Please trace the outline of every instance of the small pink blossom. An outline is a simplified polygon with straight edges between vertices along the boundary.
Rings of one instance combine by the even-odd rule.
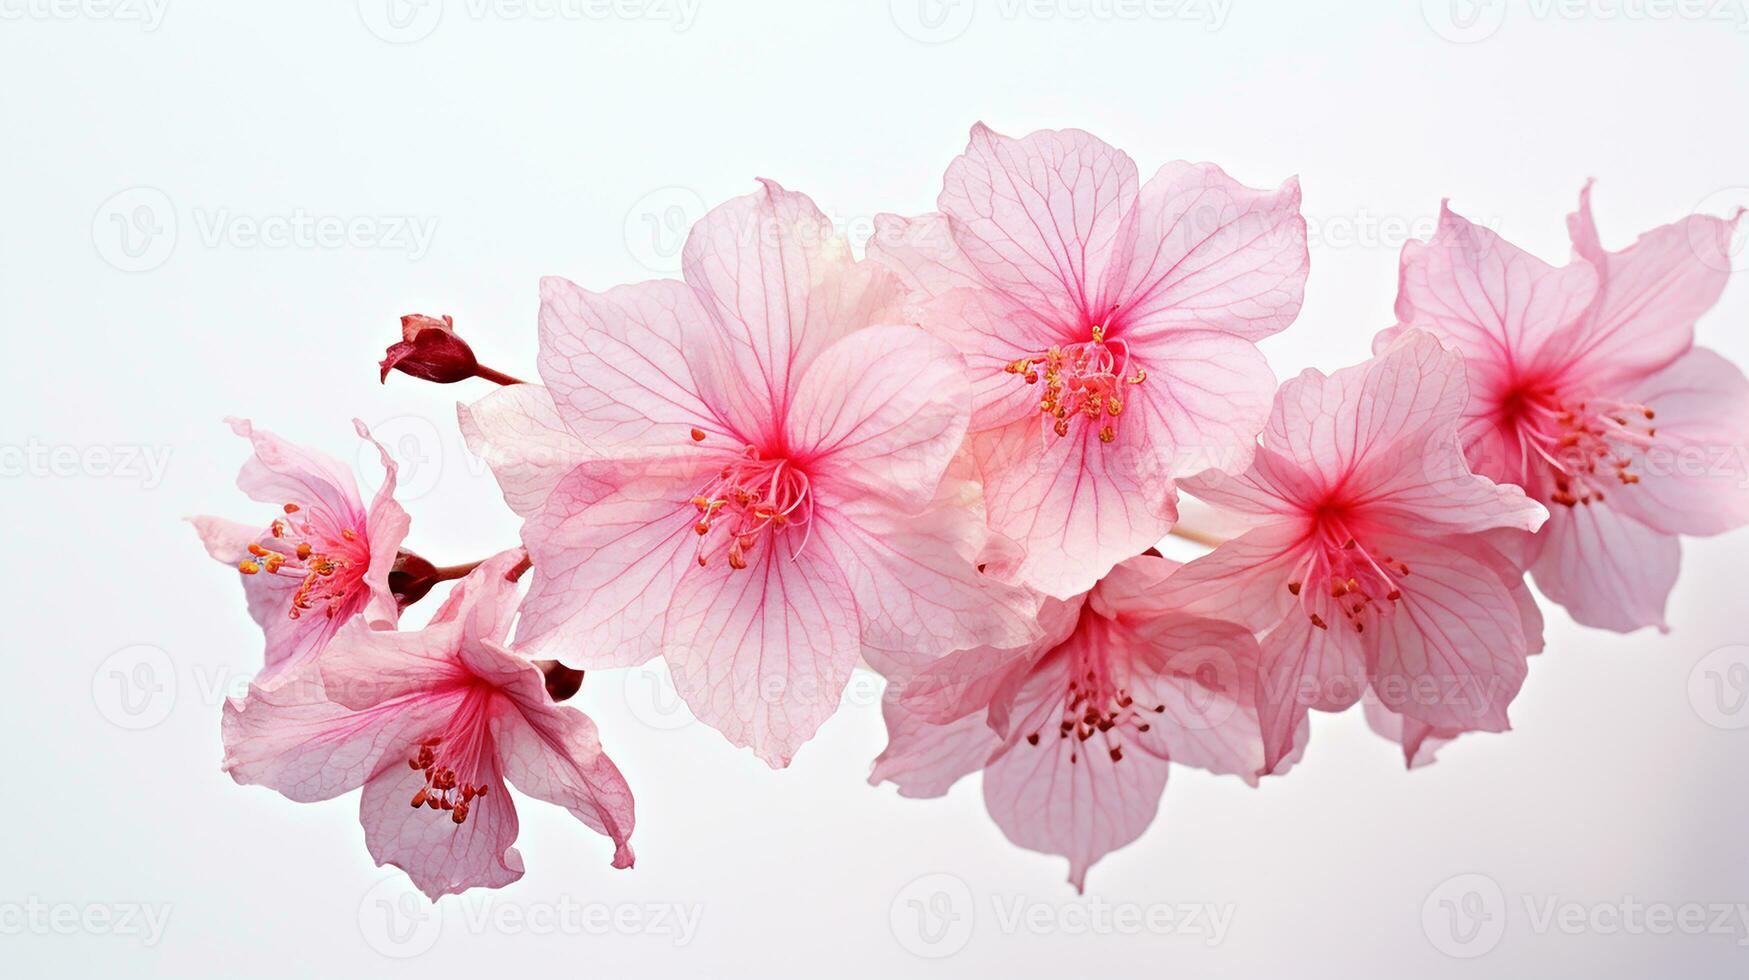
[[[863,646],[937,652],[984,642],[1023,642],[1036,635],[1036,598],[979,574],[974,562],[988,538],[976,485],[947,474],[971,415],[963,362],[951,347],[901,320],[897,280],[879,266],[853,261],[847,245],[808,198],[766,181],[758,192],[716,207],[693,228],[683,251],[684,281],[654,281],[593,293],[557,277],[542,281],[540,371],[546,386],[509,387],[463,410],[469,444],[492,465],[511,506],[526,516],[523,535],[535,572],[517,636],[519,650],[591,669],[634,665],[661,654],[694,715],[780,767],[833,711]]]
[[[1468,470],[1456,437],[1467,398],[1461,359],[1424,332],[1408,332],[1371,362],[1326,376],[1312,369],[1283,385],[1252,467],[1240,477],[1206,476],[1187,482],[1189,492],[1247,519],[1252,529],[1184,567],[1164,588],[1191,610],[1235,619],[1264,635],[1258,693],[1268,770],[1287,755],[1307,709],[1338,711],[1355,704],[1370,687],[1387,708],[1444,732],[1506,729],[1508,704],[1521,686],[1540,625],[1519,572],[1504,552],[1514,545],[1507,532],[1535,531],[1547,513],[1515,487],[1498,485]]]
[[[578,820],[614,841],[614,868],[632,866],[633,798],[620,773],[601,748],[593,723],[579,711],[551,703],[540,668],[505,648],[505,639],[517,602],[517,587],[506,576],[523,556],[517,549],[488,560],[459,582],[426,628],[415,632],[373,631],[361,620],[350,620],[314,660],[276,687],[252,685],[246,698],[229,700],[224,715],[225,768],[239,783],[265,785],[298,802],[326,800],[363,786],[360,814],[372,858],[401,868],[430,899],[475,887],[499,887],[521,878],[524,864],[514,845],[519,823],[505,781],[532,797],[564,807]]]
[[[1136,840],[1155,818],[1171,762],[1239,776],[1254,784],[1265,761],[1253,694],[1258,646],[1250,632],[1233,624],[1184,614],[1160,599],[1161,586],[1178,564],[1150,553],[1121,562],[1088,593],[1068,600],[1046,600],[1040,617],[1045,637],[1019,649],[981,648],[955,652],[909,677],[896,677],[884,709],[890,742],[875,764],[870,782],[893,781],[904,796],[939,796],[964,775],[982,770],[986,808],[1016,845],[1069,858],[1071,882],[1080,890],[1088,868],[1107,853]]]
[[[1517,484],[1548,506],[1552,516],[1526,556],[1539,588],[1581,623],[1624,632],[1650,625],[1665,629],[1664,608],[1678,572],[1681,535],[1712,535],[1749,523],[1749,480],[1744,459],[1749,440],[1749,384],[1739,369],[1694,342],[1694,322],[1715,304],[1729,276],[1728,247],[1735,221],[1698,215],[1649,231],[1624,251],[1604,250],[1592,220],[1589,184],[1568,223],[1577,258],[1567,266],[1555,268],[1445,208],[1433,240],[1404,247],[1397,310],[1400,326],[1380,336],[1381,346],[1406,327],[1428,330],[1464,355],[1473,393],[1461,434],[1472,466],[1497,481]]]
[[[350,619],[361,614],[372,628],[393,628],[400,609],[388,582],[410,519],[394,498],[397,466],[360,421],[353,421],[359,436],[377,448],[387,476],[367,510],[349,469],[326,454],[293,445],[253,427],[247,420],[229,419],[233,431],[250,440],[254,453],[239,473],[238,486],[254,501],[272,505],[274,515],[264,528],[215,517],[190,518],[211,556],[239,570],[250,614],[266,634],[264,667],[256,682],[266,684],[310,661]]]
[[[1039,131],[1016,141],[977,125],[965,152],[948,167],[936,214],[910,219],[880,215],[868,254],[898,271],[914,294],[921,323],[965,354],[975,394],[971,447],[981,466],[991,527],[1022,545],[1026,556],[1008,574],[1057,598],[1084,592],[1117,562],[1160,541],[1176,520],[1174,479],[1210,468],[1243,469],[1268,411],[1275,378],[1254,343],[1289,326],[1299,309],[1308,267],[1305,226],[1294,179],[1271,192],[1245,188],[1212,164],[1170,163],[1139,188],[1136,164],[1124,153],[1079,130]]]

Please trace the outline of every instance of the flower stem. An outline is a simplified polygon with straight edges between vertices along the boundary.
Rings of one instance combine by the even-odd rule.
[[[478,365],[475,370],[475,376],[492,382],[502,386],[521,384],[526,383],[519,379],[483,365]]]
[[[1172,536],[1211,548],[1216,548],[1231,539],[1221,535],[1184,526],[1180,524],[1175,526],[1168,532]]]

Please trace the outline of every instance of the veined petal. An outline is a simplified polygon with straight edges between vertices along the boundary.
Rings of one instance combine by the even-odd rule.
[[[1641,481],[1608,495],[1609,505],[1652,529],[1674,534],[1711,535],[1749,524],[1749,383],[1740,369],[1709,349],[1696,348],[1627,390],[1626,401],[1656,407],[1656,436],[1634,469]]]
[[[1260,432],[1270,416],[1276,387],[1275,377],[1263,355],[1251,342],[1225,333],[1192,329],[1176,329],[1146,338],[1124,335],[1136,364],[1147,372],[1147,379],[1130,390],[1129,405],[1118,429],[1145,425],[1148,439],[1161,455],[1169,476],[1180,478],[1213,469],[1240,473],[1250,465]]]
[[[1012,572],[1015,581],[1062,599],[1085,592],[1118,562],[1160,542],[1176,520],[1176,489],[1143,425],[1118,425],[1113,443],[1101,443],[1090,425],[1074,426],[1065,437],[1046,432],[1036,414],[1029,419],[971,437],[969,442],[983,476],[989,524],[994,531],[1020,543],[1026,554]]]
[[[1402,253],[1396,313],[1400,323],[1429,330],[1458,349],[1474,365],[1493,369],[1540,364],[1549,342],[1580,319],[1597,294],[1597,273],[1583,262],[1556,269],[1509,243],[1493,232],[1467,221],[1442,203],[1439,227],[1430,242],[1407,242]],[[1489,383],[1486,375],[1475,380],[1479,386]]]
[[[1036,746],[1020,742],[990,764],[983,779],[986,804],[993,819],[1013,843],[1032,850],[1063,855],[1070,860],[1070,883],[1082,890],[1088,868],[1106,854],[1137,839],[1154,820],[1166,782],[1168,760],[1150,752],[1132,751],[1115,760],[1108,733],[1096,730],[1086,739],[1054,735],[1065,708],[1067,658],[1057,658],[1058,669],[1035,672],[1017,699],[1014,731],[1046,731]]]
[[[549,390],[539,385],[523,384],[501,387],[472,404],[458,404],[459,427],[469,451],[489,465],[511,510],[526,519],[537,511],[560,481],[578,464],[598,457],[566,425]]]
[[[1359,638],[1344,629],[1345,624],[1328,595],[1307,595],[1305,608],[1295,608],[1262,640],[1260,664],[1256,674],[1256,701],[1264,752],[1263,774],[1276,773],[1283,760],[1293,756],[1309,710],[1343,711],[1360,699],[1368,686],[1366,651]],[[1317,627],[1310,615],[1317,614],[1327,627]]]
[[[866,246],[866,257],[894,273],[917,301],[941,295],[956,288],[982,286],[982,279],[954,241],[949,221],[944,214],[930,213],[911,218],[884,213],[875,215],[873,233]]]
[[[541,703],[518,698],[518,711],[505,712],[492,731],[507,780],[524,794],[565,808],[582,823],[614,841],[614,868],[630,868],[635,860],[629,840],[634,824],[633,794],[616,766],[602,749],[594,723],[579,710]]]
[[[681,576],[696,565],[696,509],[691,500],[703,479],[626,469],[618,464],[601,462],[579,465],[553,492],[545,505],[524,524],[523,540],[533,564],[532,580],[517,629],[517,650],[532,658],[550,658],[590,669],[639,665],[659,653],[663,628]]]
[[[738,444],[749,441],[740,431],[751,422],[739,415],[736,404],[707,401],[691,365],[692,354],[717,342],[703,306],[685,284],[670,280],[655,280],[593,293],[557,276],[541,280],[539,368],[558,413],[581,449],[594,458],[637,458],[687,452],[694,428]]]
[[[1379,536],[1377,547],[1411,569],[1411,573],[1396,580],[1402,596],[1367,636],[1372,649],[1372,685],[1385,707],[1440,729],[1500,731],[1507,729],[1507,708],[1526,678],[1528,653],[1523,614],[1500,576],[1486,558],[1469,555],[1464,538],[1437,539]]]
[[[1613,502],[1571,507],[1556,507],[1539,538],[1541,549],[1531,568],[1539,589],[1583,625],[1626,633],[1651,625],[1667,632],[1669,628],[1664,616],[1665,605],[1676,580],[1680,562],[1680,544],[1677,536],[1650,528],[1614,508]]]
[[[759,190],[716,207],[692,228],[682,252],[684,276],[715,325],[720,339],[704,346],[710,362],[695,359],[694,370],[708,404],[730,407],[743,443],[762,445],[778,436],[806,368],[831,344],[859,328],[882,322],[902,322],[903,289],[896,277],[880,266],[855,262],[846,241],[806,195],[788,191],[772,181],[763,180]]]
[[[774,769],[787,766],[796,751],[836,709],[861,647],[858,608],[842,570],[811,543],[793,555],[780,542],[758,550],[748,568],[736,569],[721,561],[690,570],[676,585],[664,635],[665,653],[677,691],[698,719],[715,728],[736,745],[750,748]]]
[[[890,696],[883,704],[883,714],[888,734],[888,744],[874,762],[869,780],[872,785],[893,781],[902,797],[928,798],[944,795],[960,778],[983,769],[993,753],[1002,748],[1002,739],[994,732],[981,714],[970,714],[945,724],[931,724]]]
[[[1019,303],[1079,327],[1096,322],[1110,308],[1112,297],[1098,293],[1120,248],[1127,217],[1137,202],[1137,172],[1134,162],[1122,152],[1080,130],[1038,131],[1018,140],[999,135],[980,123],[972,129],[968,148],[949,165],[937,206],[949,218],[955,241],[986,284]]]
[[[388,767],[365,785],[359,811],[368,849],[379,865],[399,866],[430,900],[476,887],[498,888],[520,879],[524,872],[523,860],[514,845],[518,832],[518,819],[501,774],[495,752],[488,739],[474,777],[488,788],[486,795],[473,798],[466,821],[457,825],[446,815],[408,806],[411,798],[426,785],[426,774],[402,764]]]
[[[1290,179],[1271,192],[1243,186],[1213,164],[1167,163],[1142,187],[1132,221],[1134,232],[1120,237],[1133,250],[1111,269],[1125,335],[1135,343],[1147,343],[1170,331],[1188,329],[1218,332],[1256,342],[1287,327],[1299,312],[1309,267],[1306,226],[1299,212],[1300,191],[1297,179]]]
[[[969,420],[969,393],[962,361],[952,347],[915,327],[877,326],[862,329],[831,346],[812,363],[800,385],[785,426],[792,458],[822,484],[829,482],[839,500],[870,496],[884,498],[903,512],[919,511],[932,500],[951,459],[962,443]]]
[[[1728,250],[1737,216],[1729,220],[1696,214],[1642,234],[1633,245],[1617,253],[1604,250],[1598,235],[1591,210],[1591,183],[1582,188],[1578,210],[1567,218],[1575,254],[1597,271],[1600,288],[1582,327],[1572,334],[1568,355],[1575,363],[1575,371],[1591,379],[1636,378],[1670,363],[1692,347],[1695,321],[1716,303],[1732,273]]]

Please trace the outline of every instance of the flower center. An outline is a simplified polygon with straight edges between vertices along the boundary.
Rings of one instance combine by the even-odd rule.
[[[309,519],[296,516],[304,511],[297,503],[283,504],[284,517],[273,519],[269,531],[270,547],[258,542],[249,545],[250,558],[239,562],[239,570],[245,575],[266,574],[301,578],[302,582],[293,596],[289,611],[290,618],[296,619],[319,605],[325,607],[325,615],[333,619],[353,595],[369,564],[369,552],[359,533],[353,528],[341,528],[337,536],[320,529]]]
[[[707,565],[712,552],[725,551],[731,569],[746,569],[761,540],[789,528],[806,527],[811,523],[813,504],[808,476],[785,458],[764,459],[755,447],[747,446],[741,454],[728,463],[691,499],[699,514],[694,529],[698,536],[696,559],[700,567]],[[797,551],[808,542],[805,535]]]
[[[1364,633],[1368,624],[1389,613],[1401,598],[1400,580],[1410,574],[1409,566],[1389,556],[1369,549],[1349,533],[1340,519],[1327,518],[1322,521],[1313,541],[1286,586],[1316,628],[1327,630],[1330,625],[1322,613],[1325,597],[1357,633]]]
[[[424,772],[425,784],[411,797],[410,806],[449,812],[452,822],[459,826],[466,821],[473,801],[487,795],[490,783],[476,780],[484,753],[490,749],[483,739],[488,724],[483,711],[487,698],[471,691],[466,694],[443,732],[419,740],[407,762],[412,770]]]
[[[1105,735],[1110,758],[1114,763],[1123,760],[1123,748],[1120,737],[1126,727],[1140,733],[1151,730],[1146,716],[1165,712],[1164,705],[1139,706],[1113,671],[1110,659],[1099,639],[1090,637],[1087,641],[1076,645],[1070,670],[1062,717],[1055,731],[1059,740],[1074,739],[1070,757],[1071,764],[1078,762],[1080,746],[1098,732]],[[1037,746],[1041,742],[1041,731],[1033,731],[1025,736],[1027,744]]]
[[[1136,366],[1132,374],[1129,347],[1121,338],[1107,338],[1105,325],[1093,326],[1090,341],[1060,346],[1056,344],[1044,351],[1021,358],[1006,365],[1005,372],[1022,377],[1027,385],[1042,385],[1039,412],[1051,419],[1051,428],[1058,437],[1066,437],[1075,418],[1097,426],[1100,442],[1109,443],[1115,441],[1115,426],[1124,409],[1128,386],[1141,384],[1146,379],[1146,371]]]
[[[1658,430],[1651,424],[1656,414],[1650,406],[1607,399],[1582,399],[1565,404],[1526,398],[1519,404],[1517,434],[1527,460],[1538,457],[1547,464],[1554,484],[1548,499],[1569,508],[1604,501],[1606,487],[1636,485],[1641,479],[1632,467],[1654,442]]]

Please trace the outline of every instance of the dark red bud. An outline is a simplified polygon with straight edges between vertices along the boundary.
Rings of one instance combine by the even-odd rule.
[[[402,316],[403,340],[387,348],[385,359],[380,362],[380,380],[385,381],[390,370],[397,370],[417,378],[437,383],[453,383],[476,376],[480,367],[469,345],[454,332],[452,317],[446,315],[440,319],[420,314]]]
[[[543,670],[546,689],[550,697],[555,703],[565,701],[577,694],[582,685],[584,677],[583,671],[568,667],[556,661],[543,660],[534,662]]]
[[[389,573],[388,584],[390,592],[395,595],[399,606],[402,610],[424,598],[434,586],[445,579],[437,567],[417,554],[405,549],[400,549]]]

